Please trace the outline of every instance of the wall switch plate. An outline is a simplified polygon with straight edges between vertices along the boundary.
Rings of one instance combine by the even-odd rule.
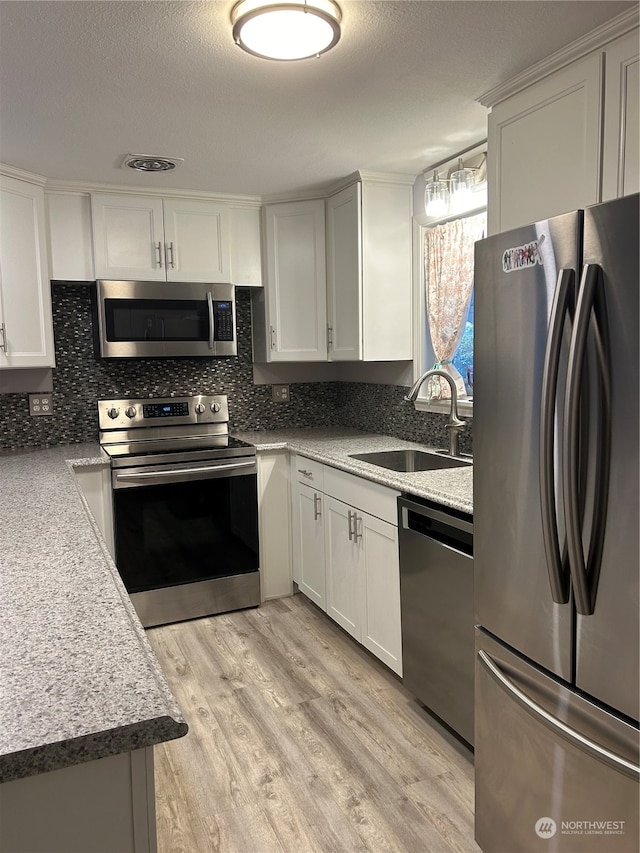
[[[53,397],[52,393],[43,393],[39,394],[29,394],[29,414],[33,416],[47,416],[53,414]]]
[[[272,400],[280,402],[290,402],[289,384],[273,384],[272,387]]]

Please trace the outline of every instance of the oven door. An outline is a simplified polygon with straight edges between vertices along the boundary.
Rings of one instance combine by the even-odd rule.
[[[169,465],[148,465],[114,470],[112,474],[116,561],[119,573],[144,625],[160,624],[260,604],[257,481],[255,457]]]

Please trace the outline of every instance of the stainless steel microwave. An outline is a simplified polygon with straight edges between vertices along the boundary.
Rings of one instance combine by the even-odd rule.
[[[233,356],[237,354],[235,297],[235,287],[229,284],[98,280],[96,289],[97,307],[97,347],[100,355],[105,358],[215,357]]]

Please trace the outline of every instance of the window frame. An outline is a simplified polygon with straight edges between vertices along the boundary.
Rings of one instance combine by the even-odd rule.
[[[429,217],[424,213],[413,215],[414,275],[414,344],[413,378],[414,382],[434,364],[435,358],[427,321],[424,260],[424,240],[426,231],[437,225],[487,212],[487,204],[485,200],[481,205],[462,212],[450,213],[442,217]],[[414,403],[415,410],[424,412],[449,413],[451,407],[450,400],[427,400],[425,383]],[[486,141],[458,155],[464,156],[465,164],[478,155],[482,158],[486,153]],[[473,417],[473,399],[467,400],[458,400],[458,410],[460,415]],[[457,156],[440,164],[436,164],[424,171],[429,174],[435,167],[445,173],[457,163]]]

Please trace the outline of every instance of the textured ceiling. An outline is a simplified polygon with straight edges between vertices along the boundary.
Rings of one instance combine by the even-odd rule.
[[[536,0],[512,2],[410,0],[373,2],[342,0],[343,32],[339,45],[323,57],[295,63],[270,62],[247,55],[232,43],[229,18],[233,2],[165,2],[161,0],[46,2],[0,2],[0,161],[54,179],[246,194],[269,195],[322,188],[358,169],[414,174],[486,137],[486,111],[475,99],[488,90],[627,9],[635,3]],[[144,175],[119,168],[126,153],[180,156],[185,162],[172,174]]]

